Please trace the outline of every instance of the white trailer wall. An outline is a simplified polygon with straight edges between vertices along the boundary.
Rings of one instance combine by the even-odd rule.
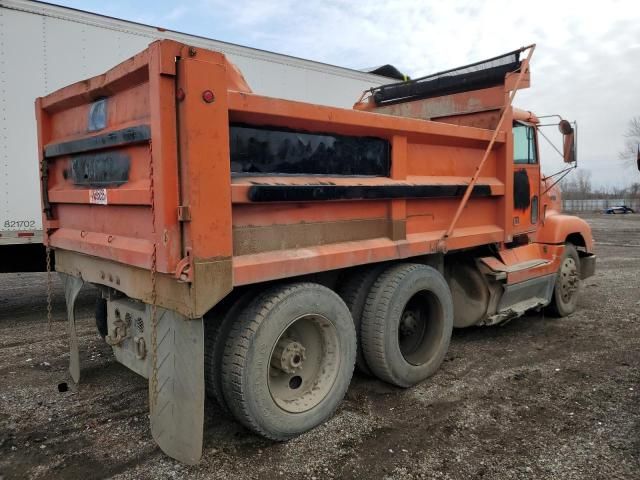
[[[5,244],[42,241],[34,105],[34,99],[74,82],[99,74],[145,48],[151,42],[160,38],[169,38],[192,45],[224,52],[241,70],[252,89],[258,94],[314,103],[350,108],[364,89],[390,81],[385,78],[357,71],[211,40],[38,2],[22,0],[0,0],[0,245]],[[17,236],[31,233],[32,237]]]

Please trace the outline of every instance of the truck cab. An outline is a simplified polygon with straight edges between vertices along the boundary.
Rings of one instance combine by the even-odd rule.
[[[513,145],[514,181],[513,187],[514,211],[513,222],[514,236],[535,233],[538,227],[540,216],[541,172],[539,158],[539,152],[537,138],[537,119],[531,113],[514,110],[513,135]]]

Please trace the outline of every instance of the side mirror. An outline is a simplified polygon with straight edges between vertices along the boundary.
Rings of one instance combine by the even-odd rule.
[[[639,172],[640,170],[640,144],[638,146],[637,161],[637,165]]]
[[[560,131],[563,135],[568,135],[574,132],[574,130],[569,121],[563,119],[559,122],[558,127]]]
[[[565,163],[574,163],[576,160],[575,131],[569,121],[565,120],[561,120],[558,127],[560,131],[563,135],[563,157]],[[640,162],[639,167],[640,169]]]

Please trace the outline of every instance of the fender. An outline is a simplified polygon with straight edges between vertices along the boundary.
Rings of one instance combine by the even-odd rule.
[[[546,216],[543,224],[539,229],[535,240],[539,243],[550,244],[562,244],[569,240],[576,245],[584,247],[587,253],[593,253],[593,239],[591,229],[588,223],[579,217],[559,213]]]

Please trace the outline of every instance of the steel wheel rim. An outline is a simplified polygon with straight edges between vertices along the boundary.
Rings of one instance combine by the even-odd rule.
[[[415,366],[419,366],[428,362],[433,356],[438,347],[444,326],[444,315],[441,304],[436,296],[428,291],[422,291],[415,294],[407,303],[400,318],[398,325],[398,345],[404,360]]]
[[[572,257],[567,257],[562,263],[560,271],[560,292],[563,302],[570,303],[577,292],[579,280],[577,270],[577,265],[575,261]]]
[[[271,397],[278,407],[288,413],[300,413],[310,410],[322,402],[330,392],[338,376],[340,368],[340,355],[337,329],[331,321],[319,314],[308,314],[299,317],[290,323],[275,343],[271,351],[267,382]]]

